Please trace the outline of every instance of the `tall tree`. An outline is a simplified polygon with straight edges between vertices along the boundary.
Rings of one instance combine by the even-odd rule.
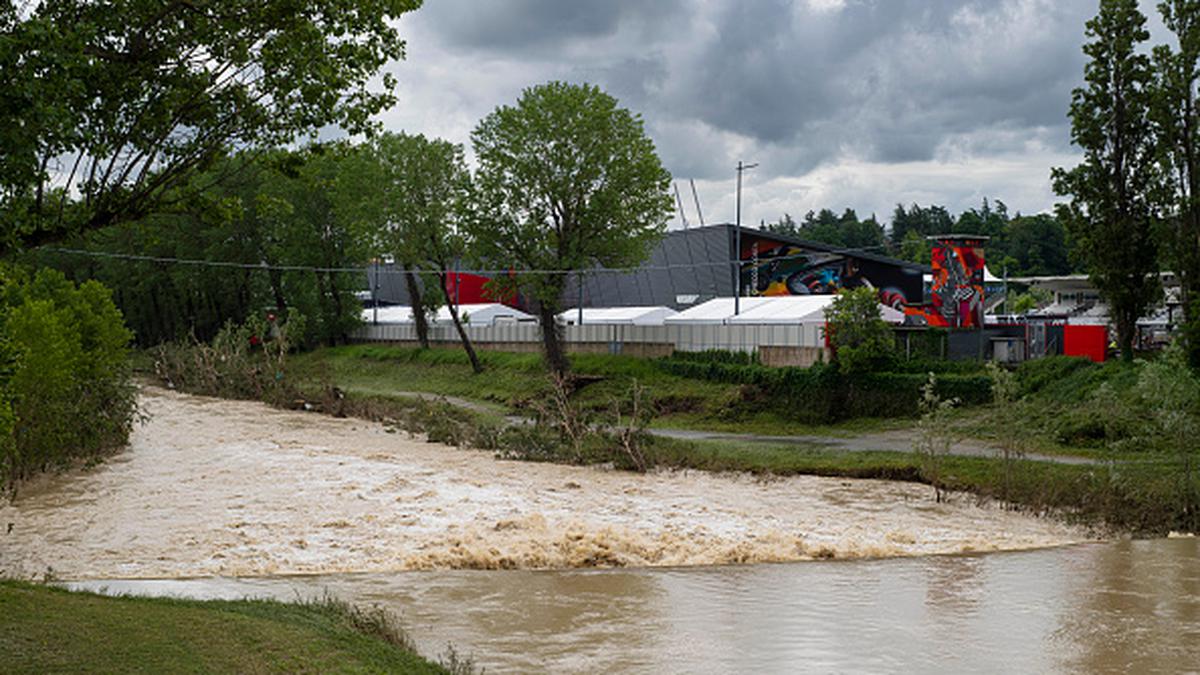
[[[1200,370],[1200,234],[1200,108],[1197,101],[1197,88],[1200,83],[1200,0],[1171,0],[1158,4],[1164,23],[1176,36],[1177,49],[1164,45],[1157,46],[1153,51],[1155,76],[1152,116],[1159,134],[1159,154],[1164,172],[1161,197],[1164,209],[1164,225],[1166,258],[1180,281],[1180,302],[1184,311],[1182,336],[1190,368]]]
[[[374,89],[380,67],[404,53],[393,19],[419,6],[421,0],[298,0],[281,4],[252,0],[199,0],[172,2],[145,0],[57,0],[33,3],[0,2],[0,182],[0,252],[58,240],[73,232],[98,228],[152,214],[230,147],[246,150],[276,146],[334,124],[356,134],[374,126],[370,117],[393,103],[394,78],[384,75],[379,89]]]
[[[553,82],[526,89],[515,106],[502,106],[483,119],[471,134],[479,164],[475,181],[470,234],[474,253],[494,265],[513,268],[515,274],[492,281],[500,288],[524,292],[534,303],[542,334],[547,366],[560,375],[568,370],[556,316],[563,305],[563,292],[569,275],[583,273],[597,265],[616,269],[639,264],[661,237],[672,210],[670,176],[661,163],[638,115],[618,106],[617,100],[594,86]]]
[[[1083,150],[1084,162],[1068,171],[1058,167],[1051,172],[1056,193],[1071,197],[1070,203],[1060,206],[1060,213],[1077,246],[1093,284],[1108,301],[1123,359],[1132,360],[1137,321],[1148,309],[1160,293],[1152,191],[1157,179],[1154,142],[1149,115],[1151,73],[1149,57],[1138,49],[1149,36],[1136,0],[1102,0],[1098,15],[1087,23],[1085,53],[1090,59],[1085,68],[1085,86],[1075,89],[1070,112],[1073,142]]]
[[[449,290],[459,281],[451,270],[463,255],[465,249],[459,227],[460,214],[464,211],[469,179],[461,146],[439,139],[430,140],[422,135],[386,133],[374,140],[369,160],[370,170],[376,174],[372,180],[355,181],[374,197],[365,194],[360,203],[370,204],[376,200],[380,206],[370,209],[368,227],[376,233],[372,238],[406,267],[414,317],[424,321],[423,308],[434,304],[425,295],[448,307],[455,329],[476,373],[482,372],[482,365],[461,321],[456,294]],[[416,283],[416,273],[422,273],[434,282],[423,288]],[[420,330],[423,346],[429,345]]]

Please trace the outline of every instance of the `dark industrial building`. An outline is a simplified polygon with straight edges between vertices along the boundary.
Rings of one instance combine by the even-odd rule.
[[[735,268],[740,267],[742,296],[798,295],[835,293],[841,288],[867,286],[878,289],[881,302],[894,307],[923,301],[923,276],[931,271],[929,267],[887,257],[870,251],[850,250],[742,227],[739,239],[736,225],[722,224],[667,232],[643,265],[633,271],[596,269],[581,275],[582,279],[571,279],[564,295],[564,307],[666,306],[680,310],[712,298],[733,296],[736,292]],[[383,265],[369,275],[372,285],[379,280],[375,292],[379,301],[394,304],[410,304],[401,271],[392,265]],[[465,304],[496,301],[485,293],[486,276],[464,272],[456,276],[458,302]],[[508,303],[524,308],[520,297]],[[733,255],[740,238],[740,256]]]

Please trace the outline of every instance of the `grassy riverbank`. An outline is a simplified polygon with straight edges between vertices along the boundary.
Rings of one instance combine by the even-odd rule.
[[[447,673],[453,671],[417,656],[406,636],[386,614],[359,610],[332,600],[303,603],[286,603],[265,600],[201,601],[161,598],[113,597],[0,579],[0,670],[12,673],[79,672],[202,672],[303,673],[346,672]]]

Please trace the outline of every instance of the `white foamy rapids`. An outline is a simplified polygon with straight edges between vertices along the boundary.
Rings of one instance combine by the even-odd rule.
[[[1033,548],[1086,540],[1087,533],[1057,522],[979,506],[966,497],[935,505],[928,487],[905,483],[808,477],[762,480],[750,476],[664,471],[643,475],[599,469],[495,460],[489,453],[459,450],[389,432],[378,424],[272,409],[256,403],[216,400],[147,388],[141,400],[152,419],[135,431],[129,449],[93,470],[41,479],[24,487],[15,502],[0,507],[0,573],[25,577],[52,573],[66,579],[234,576],[384,571],[443,568],[555,568],[609,566],[695,565],[933,554]]]

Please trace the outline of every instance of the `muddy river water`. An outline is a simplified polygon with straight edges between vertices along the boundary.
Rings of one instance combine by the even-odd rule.
[[[958,499],[935,505],[922,485],[803,477],[773,480],[668,471],[644,476],[598,469],[499,461],[489,455],[424,443],[378,425],[146,389],[142,401],[151,421],[136,430],[129,449],[97,468],[30,483],[13,503],[0,506],[0,573],[29,577],[50,574],[75,586],[119,592],[166,593],[203,597],[277,596],[286,598],[328,591],[355,602],[382,604],[399,613],[424,653],[436,654],[450,642],[493,672],[764,672],[827,671],[1182,672],[1200,670],[1200,549],[1195,538],[1097,543],[1083,530]]]

